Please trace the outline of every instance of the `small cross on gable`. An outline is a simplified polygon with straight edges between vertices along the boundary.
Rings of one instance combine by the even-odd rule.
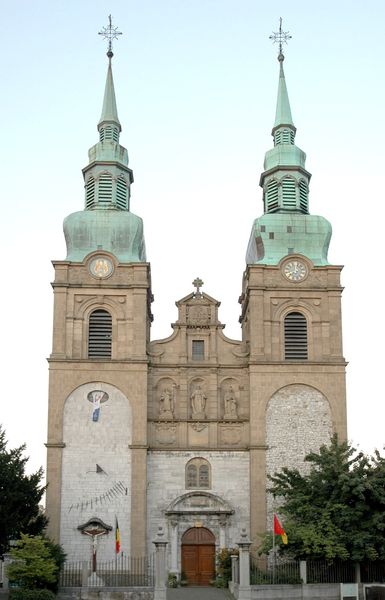
[[[196,290],[194,293],[194,296],[201,296],[202,294],[200,290],[200,289],[204,284],[204,282],[198,277],[194,279],[194,280],[192,283]]]

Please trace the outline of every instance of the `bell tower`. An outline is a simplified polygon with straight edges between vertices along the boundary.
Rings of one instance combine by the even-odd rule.
[[[53,344],[50,358],[48,435],[47,448],[47,507],[50,535],[61,543],[73,561],[89,555],[89,540],[81,533],[92,519],[104,524],[106,531],[111,531],[118,520],[124,552],[139,555],[145,553],[147,413],[147,350],[151,320],[151,288],[150,269],[146,259],[142,219],[130,212],[130,196],[133,174],[128,165],[127,151],[120,143],[121,124],[118,117],[112,69],[112,42],[120,33],[112,25],[110,17],[109,26],[100,32],[108,39],[108,64],[102,112],[98,125],[99,140],[89,151],[89,163],[83,170],[85,186],[84,209],[66,217],[63,225],[67,249],[66,259],[53,261],[55,276],[53,283],[54,297]],[[112,535],[103,535],[98,543],[98,558],[111,558]]]
[[[242,312],[240,317],[243,341],[249,351],[250,405],[250,501],[251,535],[253,539],[266,529],[271,529],[273,501],[266,492],[266,477],[286,466],[303,469],[303,458],[310,450],[317,450],[335,431],[341,439],[346,439],[345,362],[342,349],[340,266],[328,263],[328,249],[331,236],[331,226],[325,218],[309,214],[309,184],[311,175],[305,168],[306,154],[295,144],[296,130],[293,122],[283,67],[284,59],[282,45],[289,36],[281,28],[273,37],[279,44],[279,80],[275,122],[272,131],[274,147],[266,153],[260,184],[263,190],[263,215],[254,221],[248,246],[241,299]]]

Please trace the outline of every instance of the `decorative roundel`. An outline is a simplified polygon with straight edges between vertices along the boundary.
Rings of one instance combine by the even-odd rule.
[[[308,273],[308,269],[307,265],[303,262],[297,259],[292,259],[284,263],[282,270],[283,275],[291,282],[297,282],[302,281],[306,277]]]
[[[113,263],[108,257],[104,256],[96,256],[89,262],[89,270],[92,275],[99,278],[105,278],[109,276],[113,273],[114,267]]]

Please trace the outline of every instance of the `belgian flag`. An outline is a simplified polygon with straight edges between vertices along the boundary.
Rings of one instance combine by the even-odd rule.
[[[115,551],[117,555],[120,551],[120,532],[117,517],[115,519]]]
[[[282,540],[283,544],[287,544],[288,543],[288,539],[287,535],[278,518],[276,514],[274,512],[274,534],[276,535],[280,535]]]

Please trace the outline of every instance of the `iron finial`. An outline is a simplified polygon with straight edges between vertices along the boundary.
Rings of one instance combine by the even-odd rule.
[[[269,37],[270,41],[271,39],[273,43],[278,43],[279,45],[279,50],[278,59],[280,62],[284,60],[283,50],[282,48],[284,43],[287,44],[288,42],[292,37],[289,33],[288,31],[283,31],[282,28],[282,18],[280,18],[279,28],[279,32],[273,32]]]
[[[99,35],[103,36],[103,39],[108,39],[108,48],[107,55],[110,61],[113,55],[112,48],[112,39],[118,39],[118,35],[122,35],[122,31],[118,31],[118,27],[112,27],[112,17],[110,13],[109,17],[109,24],[107,27],[103,27],[101,31],[98,32]]]

